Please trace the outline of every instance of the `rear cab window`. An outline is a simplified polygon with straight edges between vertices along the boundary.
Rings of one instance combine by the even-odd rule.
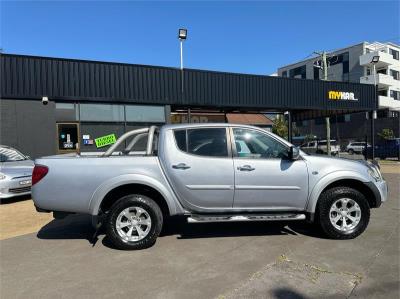
[[[175,141],[178,148],[182,151],[186,153],[199,156],[212,157],[229,157],[227,139],[226,128],[198,128],[194,129],[174,130]]]

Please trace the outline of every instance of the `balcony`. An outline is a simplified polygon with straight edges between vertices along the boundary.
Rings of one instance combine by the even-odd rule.
[[[378,88],[386,88],[392,86],[396,86],[400,84],[400,82],[399,80],[395,80],[392,76],[378,73],[377,75],[376,73],[376,83],[378,86]],[[374,84],[374,75],[372,74],[373,75],[364,76],[360,78],[360,83],[367,84]]]
[[[379,96],[378,101],[379,99],[379,108],[388,108],[391,110],[399,110],[400,112],[400,101],[398,100],[396,100],[390,97],[384,96]]]
[[[379,61],[380,62],[376,63],[376,68],[386,67],[390,65],[399,64],[399,61],[394,59],[392,55],[388,53],[380,51],[375,51],[361,55],[359,59],[361,67],[362,66],[372,66],[371,62],[373,57],[375,56],[379,56]]]

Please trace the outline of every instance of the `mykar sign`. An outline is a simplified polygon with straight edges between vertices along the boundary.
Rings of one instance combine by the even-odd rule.
[[[358,101],[358,99],[356,99],[353,92],[334,91],[328,91],[328,98],[329,100],[338,101]]]
[[[116,138],[115,134],[111,134],[101,137],[95,139],[95,143],[97,148],[98,148],[113,144],[116,142]]]

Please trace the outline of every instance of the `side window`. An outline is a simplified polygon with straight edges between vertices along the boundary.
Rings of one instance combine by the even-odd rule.
[[[173,132],[175,137],[176,143],[178,147],[181,151],[187,152],[187,143],[186,134],[186,130],[177,130]]]
[[[187,152],[194,155],[214,157],[228,157],[226,130],[225,128],[201,128],[197,129],[187,129]]]
[[[276,140],[270,136],[257,131],[246,129],[241,129],[235,128],[233,130],[236,148],[238,157],[255,158],[283,158],[287,156],[288,149],[285,145]]]

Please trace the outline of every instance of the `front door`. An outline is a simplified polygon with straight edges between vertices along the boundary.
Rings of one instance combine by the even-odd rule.
[[[77,150],[77,145],[79,141],[79,132],[78,123],[57,123],[57,132],[58,136],[57,145],[57,152],[60,153],[64,153],[73,152]]]
[[[243,209],[288,210],[303,210],[306,204],[308,193],[308,172],[306,164],[302,159],[294,161],[287,159],[288,146],[268,133],[252,129],[232,128],[234,143],[234,159],[235,183],[234,208]]]
[[[205,212],[232,208],[234,191],[234,181],[233,162],[231,154],[230,143],[227,138],[227,130],[224,126],[220,128],[216,127],[205,128],[200,128],[171,130],[166,132],[167,136],[166,140],[175,140],[175,144],[164,144],[168,149],[163,152],[164,156],[161,159],[169,180],[181,201],[188,209],[192,210]]]

